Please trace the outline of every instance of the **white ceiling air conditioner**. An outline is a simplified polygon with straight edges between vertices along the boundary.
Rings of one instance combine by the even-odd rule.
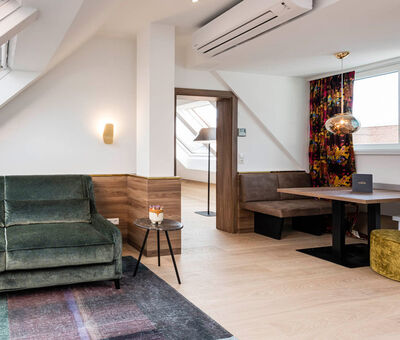
[[[244,0],[206,25],[195,32],[193,36],[193,48],[203,54],[212,57],[220,54],[257,37],[262,34],[302,14],[312,10],[313,6],[313,0]]]

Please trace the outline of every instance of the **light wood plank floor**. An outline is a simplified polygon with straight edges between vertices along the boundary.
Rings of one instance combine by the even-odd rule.
[[[330,245],[331,239],[329,234],[320,237],[291,231],[286,232],[282,240],[278,241],[254,234],[226,234],[215,229],[215,218],[208,218],[193,214],[194,210],[203,210],[206,203],[206,186],[184,181],[182,188],[182,215],[185,226],[183,230],[183,254],[176,257],[183,282],[181,286],[177,284],[172,262],[168,256],[162,257],[162,266],[157,268],[157,258],[144,258],[142,262],[188,299],[241,340],[264,339],[400,339],[400,283],[379,276],[369,268],[349,269],[320,260],[295,251],[299,248]],[[138,252],[126,244],[123,254],[137,257]]]

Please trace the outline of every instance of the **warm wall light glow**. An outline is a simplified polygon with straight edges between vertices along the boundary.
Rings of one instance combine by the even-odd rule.
[[[116,123],[115,118],[110,115],[105,115],[102,117],[96,117],[96,119],[94,123],[94,131],[98,137],[103,138],[104,129],[107,123],[108,124],[113,124],[114,126],[114,137],[118,134],[119,128],[119,127]]]
[[[192,0],[193,3],[196,3],[200,0]]]
[[[113,144],[114,132],[114,125],[110,123],[109,123],[104,126],[103,137],[103,139],[105,144]]]

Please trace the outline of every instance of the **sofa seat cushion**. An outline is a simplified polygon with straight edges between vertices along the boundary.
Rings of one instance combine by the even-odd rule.
[[[5,228],[0,228],[0,272],[4,272],[6,269],[6,251],[5,232]]]
[[[7,253],[6,270],[22,270],[94,264],[105,263],[112,263],[114,256],[114,248],[113,241],[100,233],[93,228],[91,224],[85,223],[59,223],[55,224],[18,225],[6,228],[7,248]]]
[[[331,214],[331,202],[329,201],[312,199],[302,199],[298,200],[267,201],[241,203],[241,207],[244,209],[277,217],[282,218],[292,217],[307,216],[318,215]]]

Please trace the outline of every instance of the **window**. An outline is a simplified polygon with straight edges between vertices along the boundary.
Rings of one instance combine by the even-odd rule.
[[[189,154],[199,156],[208,154],[208,149],[204,144],[193,141],[197,135],[201,128],[216,127],[216,118],[217,112],[215,106],[209,101],[193,101],[195,102],[183,103],[178,103],[176,119],[176,134],[177,142],[184,147]],[[216,152],[216,147],[215,143],[211,143],[211,150],[214,156]]]
[[[393,71],[389,73],[377,73],[364,76],[357,76],[358,78],[354,84],[354,93],[353,114],[361,122],[361,129],[353,135],[354,144],[357,146],[369,145],[372,147],[376,146],[384,147],[385,145],[389,148],[399,144],[399,71]]]
[[[7,69],[8,67],[8,53],[9,43],[7,40],[7,42],[0,46],[0,72]]]

